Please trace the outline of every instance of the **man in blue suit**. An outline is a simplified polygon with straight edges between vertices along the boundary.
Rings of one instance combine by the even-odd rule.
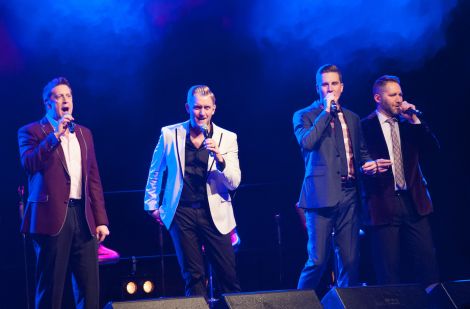
[[[374,161],[369,155],[363,139],[359,117],[354,113],[342,107],[339,101],[344,87],[340,70],[336,65],[326,64],[319,68],[316,75],[316,90],[320,98],[309,106],[296,112],[293,118],[294,129],[305,163],[305,175],[299,201],[299,207],[304,209],[308,234],[308,259],[301,273],[298,284],[298,289],[315,289],[318,284],[325,269],[332,242],[332,232],[334,232],[334,245],[338,263],[337,285],[343,287],[358,284],[358,270],[359,198],[357,180],[361,173],[368,175],[386,171],[390,165],[390,160],[379,159]]]

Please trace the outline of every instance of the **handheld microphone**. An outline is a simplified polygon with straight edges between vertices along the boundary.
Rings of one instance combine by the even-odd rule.
[[[74,133],[75,131],[75,123],[72,121],[71,120],[68,124],[68,128],[70,133]]]
[[[204,139],[207,139],[209,135],[209,129],[207,125],[208,124],[204,124],[200,126],[200,130],[201,129],[204,136]]]
[[[74,133],[75,131],[75,123],[72,121],[70,121],[67,125],[68,128],[70,133]],[[65,113],[68,114],[70,113]]]
[[[404,113],[411,116],[414,115],[418,116],[416,117],[421,117],[423,116],[423,112],[419,111],[421,110],[413,109],[410,108],[408,109],[407,110],[402,113]]]
[[[201,129],[204,136],[204,140],[206,140],[209,136],[209,126],[208,128],[207,124],[204,124],[200,126],[200,130]],[[214,153],[213,152],[209,150],[209,154],[210,156],[214,156]]]
[[[330,113],[334,115],[336,115],[336,114],[338,110],[338,108],[336,103],[333,99],[331,102],[330,109]]]

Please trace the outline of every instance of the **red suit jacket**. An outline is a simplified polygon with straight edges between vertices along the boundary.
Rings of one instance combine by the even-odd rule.
[[[70,176],[68,172],[64,154],[59,142],[53,133],[53,127],[45,117],[39,121],[29,124],[19,129],[18,136],[21,163],[27,174],[29,184],[28,188],[29,194],[21,229],[22,233],[33,233],[49,235],[56,235],[60,232],[65,220],[68,208],[68,203],[70,191]],[[84,202],[86,218],[91,234],[96,234],[96,225],[109,225],[104,204],[103,192],[96,159],[92,135],[90,130],[80,125],[75,125],[75,131],[81,150],[82,172],[82,198]]]
[[[406,121],[398,121],[400,133],[401,147],[406,184],[413,200],[416,211],[419,215],[423,216],[431,213],[433,210],[431,199],[427,188],[427,184],[420,167],[419,163],[419,159],[422,154],[428,151],[437,150],[439,147],[439,143],[426,124],[411,124]],[[369,225],[379,225],[391,223],[395,211],[398,207],[398,201],[395,196],[395,187],[392,169],[387,170],[389,171],[369,177],[364,177],[364,182],[365,204],[366,208],[365,215],[365,223]],[[374,158],[390,159],[385,139],[376,112],[374,112],[361,121],[365,141],[370,154]]]

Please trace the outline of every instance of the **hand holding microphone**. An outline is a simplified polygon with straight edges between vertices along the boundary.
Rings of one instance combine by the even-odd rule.
[[[412,123],[416,123],[420,121],[419,120],[418,117],[422,117],[424,115],[423,114],[420,110],[416,109],[415,105],[411,104],[406,101],[403,101],[400,107],[401,112],[402,116]]]
[[[55,134],[57,138],[59,138],[65,134],[68,128],[69,132],[74,133],[74,128],[75,126],[74,119],[71,114],[65,113],[62,118],[59,119],[57,129],[54,133]]]
[[[332,93],[328,93],[325,98],[326,104],[326,109],[328,112],[328,108],[331,115],[336,116],[336,115],[338,111],[338,107],[336,103],[334,94]]]
[[[213,139],[209,137],[209,127],[206,125],[208,124],[204,124],[200,126],[202,132],[204,136],[204,147],[209,151],[209,155],[216,158],[216,161],[220,163],[224,162],[224,158],[223,157],[220,153],[218,147],[216,143]]]
[[[209,128],[207,124],[204,124],[200,126],[200,128],[204,136],[204,145],[207,150],[208,148],[209,154],[209,155],[213,157],[214,155],[214,151],[210,149],[216,147],[212,146],[212,140],[209,136]]]

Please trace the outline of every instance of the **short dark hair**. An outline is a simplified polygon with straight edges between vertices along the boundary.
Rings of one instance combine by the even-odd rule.
[[[43,102],[45,102],[51,95],[52,89],[57,86],[60,85],[65,85],[72,89],[71,86],[70,82],[64,77],[57,77],[47,83],[43,90]]]
[[[397,76],[389,75],[384,75],[380,77],[374,82],[372,90],[373,90],[373,95],[378,94],[383,88],[387,83],[392,82],[396,83],[400,85],[400,80]]]
[[[324,64],[317,70],[316,77],[316,81],[317,83],[319,79],[321,75],[321,74],[333,72],[338,74],[340,82],[342,83],[342,74],[340,70],[336,65],[330,64]]]

